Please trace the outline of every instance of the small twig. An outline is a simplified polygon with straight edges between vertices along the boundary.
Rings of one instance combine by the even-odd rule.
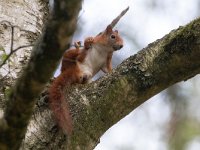
[[[85,12],[84,8],[80,13],[77,19],[77,21],[79,21],[81,17]]]
[[[75,44],[71,44],[70,47],[76,47],[76,45]],[[79,47],[85,47],[83,45],[79,45]]]
[[[127,8],[120,13],[121,14],[117,16],[110,24],[113,29],[114,27],[119,21],[126,13],[129,9],[129,5]]]
[[[2,23],[8,24],[8,26],[21,29],[19,26],[13,25],[12,26],[11,22],[4,20],[2,21],[0,21],[0,24],[4,24]]]
[[[33,44],[30,45],[20,46],[15,49],[11,51],[10,52],[0,65],[0,69],[4,64],[5,66],[6,61],[11,57],[11,55],[20,49],[33,46]]]
[[[19,49],[28,47],[33,46],[32,44],[30,45],[20,46],[15,49],[13,49],[14,45],[14,28],[20,28],[18,29],[23,30],[18,26],[12,25],[11,22],[4,20],[2,21],[0,21],[0,24],[4,24],[2,23],[8,24],[9,27],[11,27],[11,35],[10,48],[10,52],[0,65],[0,69],[3,65],[5,65],[7,60],[11,57],[12,54],[19,50]]]
[[[15,27],[11,26],[11,49],[10,47],[11,53],[13,51],[14,41],[14,28]]]
[[[5,20],[4,20],[0,22],[0,24],[7,23],[5,24],[9,24],[9,26],[12,26],[10,22]]]
[[[10,43],[11,41],[10,48],[10,53],[12,53],[14,44],[14,28],[15,27],[11,26],[11,39]],[[11,66],[9,62],[8,61],[8,66],[9,72],[7,73],[10,73],[10,70]],[[7,57],[6,56],[6,58],[7,58]]]

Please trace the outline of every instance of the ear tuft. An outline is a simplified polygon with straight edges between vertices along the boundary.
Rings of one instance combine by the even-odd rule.
[[[106,33],[109,34],[111,34],[113,31],[111,25],[108,25],[106,29]]]

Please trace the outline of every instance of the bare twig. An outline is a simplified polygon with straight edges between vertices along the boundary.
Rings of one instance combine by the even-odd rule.
[[[20,46],[15,49],[11,51],[10,52],[0,65],[0,69],[4,64],[5,66],[6,61],[12,56],[12,54],[23,48],[34,46],[35,45],[32,44],[28,45]]]
[[[115,18],[110,24],[113,29],[114,27],[119,21],[126,13],[129,9],[129,5],[127,8],[120,13],[120,15]]]
[[[14,53],[20,49],[28,47],[33,46],[32,44],[30,45],[20,46],[15,49],[13,49],[14,45],[14,28],[19,28],[20,30],[22,29],[18,26],[14,25],[11,24],[11,22],[4,20],[0,22],[0,24],[5,24],[3,23],[8,24],[9,27],[11,27],[11,35],[10,48],[10,52],[0,65],[0,69],[3,65],[5,65],[6,62],[12,55]]]
[[[11,26],[11,49],[10,47],[11,53],[13,51],[14,41],[14,28],[15,27]]]
[[[5,20],[1,20],[3,21],[0,21],[0,24],[8,24],[8,26],[21,29],[19,26],[13,25],[12,26],[11,22]]]

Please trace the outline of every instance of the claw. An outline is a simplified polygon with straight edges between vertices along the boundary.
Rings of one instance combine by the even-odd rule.
[[[85,39],[84,44],[85,49],[90,49],[91,48],[93,43],[94,43],[94,38],[93,37],[89,37]]]

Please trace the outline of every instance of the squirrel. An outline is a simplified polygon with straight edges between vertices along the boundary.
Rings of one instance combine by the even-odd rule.
[[[53,82],[49,90],[49,105],[51,110],[52,110],[58,124],[61,129],[67,134],[72,134],[72,120],[68,106],[67,102],[64,97],[64,89],[69,86],[76,83],[81,84],[88,83],[95,74],[101,70],[105,73],[109,73],[112,69],[112,65],[111,63],[113,52],[122,48],[123,46],[123,41],[119,34],[117,30],[113,31],[111,26],[109,24],[105,31],[101,33],[94,37],[89,37],[85,39],[84,43],[84,47],[80,50],[80,42],[75,42],[75,49],[70,49],[65,52],[62,59],[61,73]]]
[[[112,69],[112,64],[111,64],[113,52],[120,50],[123,46],[123,40],[119,34],[117,30],[113,30],[114,27],[121,18],[129,9],[128,7],[120,13],[106,28],[105,30],[94,37],[89,37],[85,39],[83,49],[80,42],[75,42],[75,48],[67,50],[64,54],[62,60],[61,68],[61,72],[59,76],[54,80],[49,90],[49,106],[53,113],[57,122],[58,126],[62,129],[65,134],[71,135],[73,127],[72,124],[72,118],[70,114],[70,111],[68,103],[64,96],[65,87],[66,88],[73,84],[82,84],[89,83],[92,78],[95,74],[101,70],[105,73],[110,73]]]

